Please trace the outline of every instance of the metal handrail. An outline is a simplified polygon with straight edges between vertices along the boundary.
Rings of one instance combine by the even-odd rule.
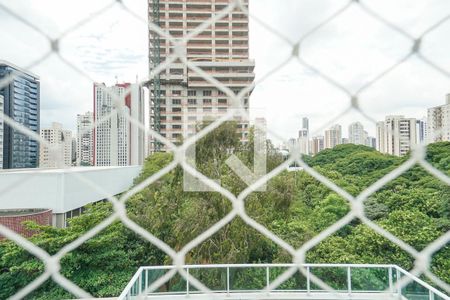
[[[396,269],[405,276],[409,277],[411,280],[421,285],[430,291],[430,299],[434,299],[435,298],[431,295],[433,294],[438,296],[444,299],[450,299],[450,297],[446,296],[446,295],[422,280],[418,278],[412,274],[398,266],[395,266]]]
[[[311,280],[310,276],[312,268],[341,268],[346,269],[347,285],[345,292],[350,295],[353,293],[387,293],[398,296],[402,300],[402,284],[398,284],[402,275],[408,277],[410,282],[414,282],[426,289],[429,293],[429,299],[432,300],[437,296],[443,299],[450,300],[450,298],[430,285],[396,265],[386,264],[302,264],[301,266],[306,269],[306,290],[300,290],[296,291],[292,290],[276,290],[277,293],[282,292],[302,292],[309,296],[313,292],[327,292],[322,290],[313,290],[311,287]],[[270,281],[270,268],[283,268],[298,267],[298,264],[261,264],[243,264],[183,265],[181,268],[187,272],[186,288],[184,291],[174,292],[155,292],[151,295],[182,295],[199,294],[199,291],[192,292],[189,278],[191,269],[226,269],[226,286],[224,290],[214,290],[214,293],[222,293],[228,296],[231,294],[240,293],[256,292],[253,290],[232,290],[230,287],[230,268],[265,268],[265,292],[276,292],[274,291],[269,291]],[[388,270],[388,289],[383,291],[379,290],[364,291],[358,290],[357,291],[352,288],[352,269],[365,269],[373,268],[384,269]],[[132,296],[142,293],[142,277],[145,271],[145,287],[149,287],[148,278],[148,271],[155,270],[172,270],[178,267],[171,265],[166,266],[150,266],[140,267],[119,297],[118,300],[128,299]],[[395,272],[396,277],[395,284],[393,277]],[[344,291],[336,291],[337,293]]]

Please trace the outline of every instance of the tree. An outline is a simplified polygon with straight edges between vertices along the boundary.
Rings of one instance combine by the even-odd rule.
[[[103,231],[62,258],[61,263],[61,274],[95,296],[99,297],[116,296],[120,293],[136,271],[136,265],[145,265],[157,263],[158,251],[150,244],[142,240],[119,222],[115,222]],[[0,243],[0,281],[2,285],[0,292],[0,299],[6,299],[44,272],[44,264],[13,242],[6,241]],[[69,227],[62,229],[28,223],[29,228],[36,230],[37,234],[30,238],[33,243],[45,250],[50,254],[54,254],[65,245],[76,239],[111,214],[112,209],[110,203],[99,203],[88,207],[84,214],[69,220]],[[32,299],[54,299],[71,298],[71,295],[50,280],[28,296]]]
[[[267,182],[267,191],[251,193],[245,200],[245,208],[248,215],[297,249],[349,212],[349,203],[305,171],[293,172],[284,171]],[[365,203],[366,216],[419,251],[450,229],[450,187],[418,167],[414,167],[370,196]],[[184,192],[183,187],[183,169],[178,166],[128,200],[127,211],[129,217],[177,251],[227,215],[232,209],[232,203],[218,192]],[[171,264],[171,258],[129,230],[121,222],[116,222],[63,258],[61,273],[95,296],[117,296],[136,270],[143,265]],[[402,249],[356,219],[306,253],[307,261],[313,263],[383,263],[396,264],[407,269],[413,266],[414,260]],[[185,263],[231,263],[292,262],[292,256],[237,217],[212,236],[198,245],[187,254]],[[402,163],[405,159],[378,153],[368,147],[351,145],[343,145],[304,159],[316,170],[350,193],[356,195]],[[225,163],[229,155],[235,154],[248,166],[252,165],[251,145],[242,145],[236,133],[236,124],[231,123],[220,126],[196,144],[197,168],[205,175],[221,181],[222,186],[237,195],[247,187]],[[44,265],[13,242],[0,242],[0,281],[6,288],[0,289],[0,299],[6,298],[44,271]],[[52,254],[68,243],[76,239],[111,214],[111,204],[99,203],[88,208],[85,214],[72,219],[68,228],[62,229],[33,225],[29,226],[39,232],[30,240]],[[148,158],[139,177],[135,181],[136,185],[174,161],[171,153],[156,153]],[[443,172],[448,172],[449,143],[438,143],[428,146],[427,160]],[[449,266],[450,248],[447,244],[433,256],[431,270],[443,280],[450,283],[450,270]],[[46,283],[29,297],[39,299],[58,299],[71,296],[53,283]],[[356,287],[379,286],[385,274],[361,271],[353,279]],[[270,170],[281,163],[281,158],[268,143],[267,164]],[[218,286],[221,274],[198,274],[207,286]],[[331,279],[336,287],[345,283],[341,273],[325,271],[321,275]],[[258,287],[260,283],[259,273],[255,273],[254,282],[238,282],[248,287]],[[169,290],[183,283],[177,278],[166,284],[165,289]],[[299,278],[287,281],[286,286],[300,286]],[[246,274],[236,273],[237,278],[244,280]]]

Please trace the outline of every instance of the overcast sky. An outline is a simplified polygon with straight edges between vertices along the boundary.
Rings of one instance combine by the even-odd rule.
[[[352,5],[347,11],[304,41],[300,50],[304,59],[351,91],[355,91],[360,87],[404,56],[412,48],[412,42],[400,34],[371,17],[356,5]],[[92,80],[109,84],[119,81],[135,82],[148,76],[148,36],[146,24],[130,16],[117,5],[69,34],[60,42],[61,55],[88,74]],[[286,66],[272,75],[256,87],[250,101],[251,107],[265,111],[269,128],[285,138],[295,137],[301,126],[301,117],[309,117],[312,130],[318,129],[346,108],[349,102],[347,95],[292,59]],[[361,94],[361,106],[373,119],[382,120],[386,114],[399,114],[419,118],[426,116],[426,108],[443,104],[446,93],[450,93],[450,79],[413,57]],[[54,121],[63,123],[65,127],[75,130],[76,114],[93,109],[92,82],[63,64],[56,55],[31,70],[41,77],[41,126],[47,126]],[[296,41],[312,28],[345,5],[349,1],[331,0],[252,0],[250,12],[291,40]],[[34,24],[51,37],[56,37],[88,15],[109,4],[112,0],[39,0],[0,0],[2,4]],[[450,14],[450,0],[365,0],[368,6],[414,36],[418,36],[429,27]],[[49,48],[46,39],[8,14],[0,8],[0,58],[24,67],[43,55]],[[250,25],[250,38],[251,56],[256,62],[256,75],[258,80],[288,58],[293,50],[283,39],[269,31],[252,19]],[[427,35],[422,45],[422,52],[445,70],[450,71],[450,20]],[[363,123],[370,134],[374,134],[375,126],[359,114],[351,112],[337,122],[344,126],[344,137],[350,122],[359,121]],[[123,3],[146,20],[147,0],[130,0]]]

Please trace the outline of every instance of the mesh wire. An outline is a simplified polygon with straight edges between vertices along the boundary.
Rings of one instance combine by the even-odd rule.
[[[300,151],[293,151],[285,162],[249,186],[237,196],[202,174],[186,162],[185,152],[192,145],[226,121],[232,119],[235,113],[230,111],[178,146],[164,137],[128,115],[123,114],[127,121],[139,127],[148,136],[152,136],[174,153],[174,160],[168,165],[129,190],[118,198],[101,189],[96,183],[75,173],[80,180],[104,195],[113,205],[114,211],[112,215],[77,239],[66,245],[53,256],[20,235],[0,224],[0,234],[22,247],[42,261],[45,265],[45,270],[42,274],[16,293],[11,299],[21,299],[33,291],[50,278],[60,286],[79,298],[87,298],[91,295],[60,274],[60,261],[63,256],[75,249],[117,220],[146,240],[150,242],[171,257],[175,268],[153,283],[144,292],[154,291],[178,273],[186,279],[188,275],[183,267],[187,253],[214,234],[238,216],[247,224],[288,252],[296,265],[286,271],[273,281],[267,289],[273,290],[299,270],[306,275],[306,270],[301,266],[305,261],[307,252],[353,220],[358,219],[379,234],[397,245],[416,259],[411,274],[418,276],[425,275],[437,286],[450,294],[450,285],[444,282],[430,271],[431,256],[450,241],[450,232],[446,233],[419,252],[411,246],[367,218],[364,213],[364,201],[388,183],[403,174],[414,166],[419,165],[432,175],[450,186],[450,178],[425,160],[426,144],[418,145],[406,162],[373,184],[355,197],[309,166],[301,159]],[[148,26],[150,30],[169,40],[174,46],[174,51],[165,61],[151,71],[148,77],[140,83],[144,84],[179,59],[183,64],[222,91],[230,98],[235,108],[246,114],[241,99],[249,92],[292,60],[296,60],[302,65],[333,86],[344,92],[348,99],[348,104],[337,117],[320,127],[317,132],[321,131],[351,111],[355,111],[371,122],[376,123],[359,105],[361,93],[404,63],[414,56],[449,79],[450,72],[420,52],[424,37],[442,25],[450,19],[450,14],[425,30],[419,36],[414,36],[376,12],[365,1],[353,0],[347,2],[333,14],[316,25],[298,40],[294,41],[250,12],[241,0],[231,0],[227,7],[199,26],[181,39],[174,38],[167,32],[139,16],[120,0],[112,2],[71,26],[56,38],[51,37],[37,24],[30,22],[4,4],[0,4],[0,9],[47,39],[50,50],[24,68],[31,70],[53,56],[57,56],[62,64],[66,65],[91,82],[95,82],[90,76],[74,63],[62,56],[59,50],[59,44],[68,34],[110,10],[119,7],[127,14]],[[394,63],[354,92],[351,91],[337,79],[328,75],[302,57],[301,47],[304,41],[353,6],[357,6],[367,15],[407,38],[411,43],[411,49]],[[188,41],[236,8],[269,31],[280,38],[292,48],[291,55],[280,64],[237,94],[187,59],[183,50]],[[177,165],[232,202],[232,210],[223,218],[187,244],[178,252],[127,217],[125,206],[127,199],[139,192],[175,168]],[[347,215],[297,249],[292,246],[249,216],[245,210],[244,200],[253,192],[283,171],[295,161],[310,175],[348,201],[351,209]],[[51,147],[45,139],[1,113],[0,118],[11,127],[37,141],[42,145]],[[206,293],[210,293],[210,289],[190,274],[188,279],[194,287]],[[107,89],[114,102],[119,106],[130,92],[129,88],[120,97]],[[322,288],[333,292],[332,288],[326,284],[319,278],[311,274],[311,281]],[[91,128],[84,129],[86,133],[110,119],[112,113],[93,123]],[[0,82],[0,89],[9,84],[14,78],[15,73]],[[409,278],[405,277],[396,284],[402,286],[409,284]],[[278,139],[283,140],[277,133],[267,130]]]

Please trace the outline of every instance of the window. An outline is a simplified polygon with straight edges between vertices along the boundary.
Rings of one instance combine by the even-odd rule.
[[[191,105],[196,105],[197,104],[197,100],[195,99],[188,99],[188,104]]]
[[[196,112],[196,107],[188,107],[188,112]]]
[[[218,99],[218,103],[221,104],[227,104],[227,99]]]
[[[212,91],[210,90],[204,90],[203,92],[203,96],[211,96],[212,95]]]
[[[247,37],[248,35],[248,33],[246,32],[233,31],[232,33],[233,37]]]
[[[169,13],[169,18],[172,19],[178,19],[176,18],[180,19],[183,18],[183,14],[175,13]]]
[[[188,96],[196,96],[196,94],[197,94],[195,90],[189,90],[188,92]]]
[[[173,107],[175,108],[172,108],[172,112],[181,112],[181,108],[177,107]]]
[[[227,40],[216,40],[215,43],[216,41],[216,45],[229,45],[229,41]],[[216,29],[217,27],[217,22],[216,24]]]
[[[181,90],[175,90],[171,92],[173,93],[171,94],[176,95],[180,96],[181,94]]]
[[[181,116],[174,116],[173,115],[172,120],[177,121],[181,121]]]
[[[173,105],[181,105],[181,99],[173,99],[172,102]]]
[[[196,116],[189,116],[188,119],[190,121],[196,121],[197,120]]]
[[[226,95],[225,94],[223,91],[219,90],[218,93],[219,97],[220,96]]]
[[[172,129],[180,129],[183,127],[180,125],[172,125]]]
[[[203,104],[212,104],[212,100],[210,99],[203,99]]]
[[[181,136],[181,134],[179,133],[176,133],[172,134],[172,137],[175,138],[180,138]]]

